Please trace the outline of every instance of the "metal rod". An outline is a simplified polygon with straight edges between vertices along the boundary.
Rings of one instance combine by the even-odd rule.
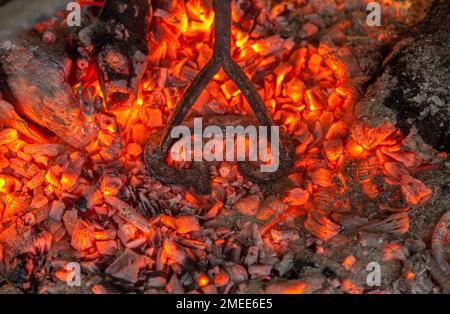
[[[274,123],[270,116],[263,99],[243,70],[231,57],[231,0],[214,0],[214,7],[215,14],[214,19],[215,39],[213,57],[199,73],[185,91],[169,120],[158,149],[154,149],[149,144],[147,151],[148,168],[159,180],[169,183],[177,183],[185,185],[194,185],[198,191],[210,192],[208,172],[207,167],[194,163],[194,170],[180,170],[169,167],[165,164],[165,158],[173,142],[170,135],[173,128],[181,124],[191,108],[204,89],[221,67],[229,77],[238,87],[250,105],[261,125],[273,127]],[[280,153],[280,166],[278,171],[274,173],[261,173],[253,168],[248,162],[240,162],[240,168],[247,177],[259,182],[267,182],[282,176],[292,164],[292,148],[288,145],[282,146]]]
[[[230,50],[231,44],[231,0],[214,0],[214,9],[215,15],[214,19],[215,23],[214,30],[215,28],[215,38],[214,57],[222,59],[223,58],[231,58]]]

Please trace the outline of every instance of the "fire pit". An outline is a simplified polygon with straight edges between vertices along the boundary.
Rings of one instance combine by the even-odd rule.
[[[447,56],[450,48],[450,6],[448,1],[392,0],[375,3],[366,1],[316,0],[276,1],[254,0],[110,0],[66,2],[48,0],[32,1],[21,7],[18,0],[0,1],[0,292],[5,293],[324,293],[447,293],[450,287],[449,252],[449,142],[450,64]],[[245,158],[252,154],[250,130],[265,130],[266,152],[254,161],[226,154],[213,160],[176,160],[172,150],[177,144],[174,129],[197,130],[198,119],[203,119],[203,137],[209,128],[217,133],[241,126],[243,143]],[[228,134],[215,139],[213,154],[231,147]],[[189,135],[187,142],[202,145],[213,137],[202,139]],[[273,172],[260,171],[275,159],[278,163]],[[186,157],[191,151],[183,146],[181,150]]]

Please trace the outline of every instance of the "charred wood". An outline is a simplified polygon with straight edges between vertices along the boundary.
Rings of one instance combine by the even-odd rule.
[[[67,82],[71,64],[63,43],[48,44],[43,42],[34,33],[30,33],[13,40],[4,41],[0,49],[1,84],[7,95],[17,111],[26,117],[51,131],[67,143],[77,148],[83,148],[96,136],[98,129],[95,123],[87,121],[75,98],[71,87]]]
[[[79,34],[79,38],[82,44],[87,48],[98,67],[100,81],[105,99],[108,105],[115,103],[126,103],[133,100],[137,95],[138,87],[147,64],[147,58],[149,51],[148,45],[146,40],[152,16],[152,8],[150,0],[135,0],[131,1],[109,0],[106,4],[96,21],[84,29]]]

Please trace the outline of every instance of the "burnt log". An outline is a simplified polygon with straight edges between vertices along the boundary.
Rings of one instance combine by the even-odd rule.
[[[139,84],[146,68],[149,51],[147,40],[147,35],[149,31],[152,15],[151,0],[133,0],[129,1],[117,0],[109,0],[95,22],[79,32],[79,40],[86,47],[97,66],[101,86],[107,106],[118,103],[126,103],[132,101],[136,98]]]
[[[431,148],[441,151],[450,152],[450,58],[448,53],[450,49],[450,2],[443,0],[435,0],[426,18],[416,26],[411,35],[396,46],[391,54],[385,61],[382,73],[373,85],[369,87],[365,96],[355,107],[356,116],[374,127],[386,121],[390,122],[408,136],[408,143],[418,151],[426,152]]]
[[[51,131],[64,141],[76,148],[83,148],[97,135],[98,129],[95,123],[87,121],[78,104],[68,80],[71,65],[71,61],[66,52],[64,42],[52,44],[44,43],[35,33],[29,33],[12,40],[3,41],[0,46],[0,85],[5,94],[5,98],[11,103],[20,114]]]

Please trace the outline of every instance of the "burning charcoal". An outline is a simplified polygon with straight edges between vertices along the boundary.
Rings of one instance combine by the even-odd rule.
[[[230,165],[227,163],[223,163],[225,162],[221,163],[219,170],[221,177],[226,178],[229,176],[232,170]]]
[[[75,188],[79,180],[79,178],[81,174],[81,167],[77,169],[72,168],[74,167],[69,166],[64,172],[62,175],[61,180],[61,189],[65,191],[70,192]]]
[[[108,196],[116,196],[119,192],[122,187],[122,182],[120,178],[111,174],[104,174],[101,179],[100,182],[100,188],[103,193],[103,195]]]
[[[156,272],[150,274],[150,278],[147,281],[146,286],[152,288],[163,288],[165,287],[167,283],[166,274],[163,272]]]
[[[20,180],[17,179],[13,177],[5,175],[0,175],[0,192],[6,194],[10,194],[15,192],[19,192],[22,188]]]
[[[423,182],[408,175],[404,175],[401,179],[401,190],[403,195],[408,203],[412,205],[424,205],[431,197],[433,193],[432,189],[426,186]]]
[[[259,250],[257,246],[252,246],[248,248],[247,256],[245,258],[245,264],[249,266],[255,264],[258,260],[259,254]]]
[[[2,155],[0,155],[0,171],[2,171],[8,167],[10,163],[8,159],[7,159]]]
[[[383,70],[374,84],[370,86],[366,95],[355,107],[355,116],[360,119],[376,126],[387,120],[400,128],[403,134],[410,134],[410,144],[419,152],[429,151],[429,145],[440,151],[444,150],[448,152],[450,148],[449,133],[450,122],[447,107],[449,97],[448,86],[449,71],[446,63],[441,57],[450,48],[450,42],[448,38],[449,9],[447,1],[439,1],[439,4],[432,5],[419,30],[412,33],[410,37],[398,43],[384,63]],[[418,77],[422,78],[420,84],[416,84]]]
[[[352,128],[351,133],[353,139],[366,150],[371,150],[379,145],[389,136],[395,131],[395,128],[388,123],[384,123],[376,128],[371,128],[366,125],[362,125],[358,124]]]
[[[69,235],[72,236],[72,234],[78,219],[78,215],[76,210],[68,210],[70,211],[66,211],[63,216],[63,222],[66,229]]]
[[[64,146],[59,144],[29,144],[24,147],[24,151],[26,154],[35,155],[46,155],[51,157],[55,157],[61,153]]]
[[[234,206],[237,211],[244,215],[251,216],[255,216],[260,206],[261,200],[258,196],[254,195],[250,195],[239,200]]]
[[[80,219],[79,218],[77,222],[75,225],[72,233],[72,237],[71,244],[76,250],[80,251],[84,251],[90,249],[94,244],[93,242],[92,229],[89,225],[89,224]]]
[[[15,142],[18,138],[18,134],[16,130],[14,129],[5,129],[1,131],[0,132],[0,145],[6,145]]]
[[[313,54],[309,59],[308,63],[308,67],[310,71],[314,74],[318,74],[320,72],[323,59],[319,54]]]
[[[363,293],[364,288],[359,286],[349,279],[343,279],[342,282],[342,287],[343,291],[348,293],[351,294],[359,294]]]
[[[273,218],[277,215],[281,214],[285,211],[286,204],[278,198],[273,196],[269,196],[268,198],[264,200],[257,214],[256,219],[266,221]]]
[[[31,179],[26,183],[26,186],[31,190],[35,189],[40,186],[44,182],[45,178],[45,171],[43,170],[41,170]]]
[[[18,215],[25,212],[30,209],[32,199],[28,195],[20,193],[13,193],[5,200],[7,201],[5,210],[3,214],[3,219],[17,215]]]
[[[243,266],[236,264],[233,263],[225,267],[230,277],[230,280],[236,284],[238,284],[248,280],[248,274],[246,270]]]
[[[277,244],[282,242],[283,241],[288,241],[292,238],[294,234],[293,230],[278,230],[272,229],[270,231],[272,238],[273,242]]]
[[[22,221],[23,221],[25,225],[30,226],[40,223],[46,220],[49,216],[49,209],[47,208],[39,208],[29,212],[22,217]]]
[[[261,252],[260,254],[262,258],[263,256],[264,258],[264,252],[263,243],[260,231],[258,225],[255,223],[253,223],[252,226],[252,236],[254,244],[256,245]]]
[[[61,221],[62,218],[64,213],[65,208],[65,204],[60,200],[54,200],[52,204],[50,209],[49,216],[53,219],[57,221]]]
[[[124,245],[129,248],[135,248],[140,246],[147,241],[144,235],[139,235],[138,233],[138,229],[134,226],[132,224],[126,223],[121,225],[120,225],[119,229],[117,233],[118,236]]]
[[[12,224],[9,228],[0,233],[0,242],[5,250],[3,251],[6,270],[6,274],[15,287],[20,289],[24,292],[36,292],[37,288],[45,276],[45,270],[43,270],[41,262],[43,257],[49,252],[52,242],[52,236],[48,231],[41,229],[28,227],[17,224]]]
[[[370,224],[362,227],[361,229],[366,231],[373,232],[383,232],[395,235],[401,235],[407,232],[409,228],[409,220],[408,213],[402,212],[403,213],[394,214],[383,220],[376,222]]]
[[[306,38],[315,35],[318,31],[318,27],[315,25],[311,23],[307,23],[302,26],[301,35],[301,36]]]
[[[148,127],[151,129],[160,128],[162,125],[163,127],[163,118],[161,110],[159,109],[148,108],[147,111],[148,116],[149,118],[146,125]]]
[[[179,216],[175,218],[175,224],[177,232],[184,234],[187,233],[198,231],[200,230],[200,227],[198,219],[196,217],[192,216],[182,215],[184,216]]]
[[[333,184],[331,180],[331,178],[333,174],[330,170],[323,168],[319,168],[312,171],[311,172],[310,176],[313,183],[322,187],[329,187],[333,186]]]
[[[173,260],[177,263],[181,265],[183,265],[187,259],[187,258],[186,254],[182,248],[181,248],[174,242],[172,240],[166,239],[163,244],[163,250],[164,254]]]
[[[116,241],[110,240],[106,241],[96,241],[95,245],[96,245],[98,252],[103,255],[114,255],[117,250],[117,245]]]
[[[346,257],[343,262],[343,267],[348,270],[351,270],[354,266],[356,262],[356,258],[354,256],[350,255]]]
[[[50,233],[45,230],[41,229],[27,229],[30,231],[20,235],[21,239],[14,239],[19,242],[13,243],[15,247],[15,250],[21,253],[29,253],[35,256],[39,256],[47,253],[50,249],[52,245],[52,241],[53,237]],[[23,232],[25,230],[19,230],[19,232]]]
[[[318,290],[322,288],[324,282],[324,278],[320,276],[321,277],[311,277],[304,281],[300,280],[293,280],[284,282],[274,283],[271,284],[266,287],[265,292],[269,294],[308,294],[313,293]]]
[[[91,289],[94,294],[110,294],[110,292],[103,286],[99,284],[95,284],[91,286]]]
[[[30,179],[39,172],[39,169],[35,164],[27,162],[21,159],[17,158],[13,158],[11,159],[10,160],[10,168],[16,172],[19,175],[25,178]]]
[[[63,224],[52,219],[45,221],[44,224],[45,229],[49,231],[53,236],[54,241],[59,242],[66,234],[66,230]]]
[[[326,101],[325,100],[322,96],[321,92],[319,90],[315,89],[307,89],[305,93],[305,101],[307,108],[311,111],[322,110],[325,106]],[[315,136],[318,137],[320,136]]]
[[[264,279],[270,276],[273,266],[269,265],[251,265],[248,270],[251,277],[251,279]]]
[[[202,288],[202,292],[205,294],[216,294],[218,293],[217,288],[216,286],[212,285],[208,285],[203,287]]]
[[[217,201],[209,210],[206,214],[205,217],[207,219],[212,219],[216,217],[221,209],[223,208],[223,204],[221,201]]]
[[[316,211],[311,212],[313,213],[308,214],[308,217],[305,222],[305,228],[313,234],[319,238],[326,241],[329,240],[338,234],[340,230],[340,226],[329,219],[322,214]]]
[[[214,275],[214,282],[215,286],[220,287],[226,286],[229,282],[230,279],[228,273],[224,271],[220,271],[220,272]]]
[[[139,157],[142,153],[143,152],[142,148],[139,144],[133,143],[129,143],[126,147],[127,153],[131,156],[135,157],[135,158]]]
[[[105,113],[101,113],[97,115],[97,119],[99,123],[100,130],[105,131],[110,134],[118,132],[117,131],[117,120],[115,116],[111,114]]]
[[[200,241],[191,240],[185,239],[180,239],[179,242],[183,246],[197,249],[202,250],[206,249],[206,244]]]
[[[173,229],[176,229],[175,220],[175,218],[171,216],[167,215],[162,215],[160,218],[161,223]]]
[[[268,56],[268,55],[277,53],[280,50],[285,47],[291,47],[295,44],[294,43],[291,38],[285,40],[280,37],[281,36],[275,35],[258,41],[252,45],[252,49],[257,53],[263,56]]]
[[[202,273],[201,273],[196,276],[197,277],[196,279],[198,286],[202,288],[208,286],[210,284],[210,280],[209,277]]]
[[[308,201],[309,197],[309,193],[306,191],[300,188],[295,188],[291,190],[290,190],[288,194],[289,195],[285,197],[284,201],[293,206],[301,206],[305,204]]]
[[[173,274],[166,287],[168,293],[173,294],[184,294],[185,292],[184,288],[183,287],[175,274]]]
[[[128,204],[117,198],[112,196],[108,196],[104,198],[106,202],[117,210],[119,216],[132,224],[136,227],[144,232],[150,232],[150,226],[147,220],[139,214],[137,213],[135,209],[129,206]]]
[[[140,278],[140,273],[150,264],[150,260],[147,256],[140,255],[129,249],[125,249],[125,250],[104,272],[116,279],[122,280],[129,283],[136,283]]]
[[[324,142],[324,144],[323,151],[326,157],[328,162],[333,166],[337,166],[336,165],[343,157],[342,155],[344,150],[344,146],[342,140],[340,139],[335,139],[331,140],[328,140]]]
[[[394,159],[397,161],[401,162],[404,166],[408,168],[412,168],[417,166],[421,163],[420,162],[419,156],[415,153],[411,151],[402,150],[400,151],[390,151],[386,149],[382,148],[381,147],[381,151],[385,154]]]
[[[48,204],[48,200],[44,195],[40,193],[36,193],[37,190],[38,192],[38,189],[35,189],[35,196],[34,197],[31,203],[31,207],[34,208],[41,208],[47,205]]]
[[[286,93],[285,97],[286,96],[291,98],[294,103],[298,103],[302,101],[304,97],[304,93],[306,89],[306,86],[299,78],[295,77],[293,79],[286,84],[286,88],[284,90]]]
[[[383,247],[383,255],[384,253],[383,259],[384,261],[399,260],[404,261],[406,260],[405,251],[404,247],[401,245],[397,243],[389,243]]]

